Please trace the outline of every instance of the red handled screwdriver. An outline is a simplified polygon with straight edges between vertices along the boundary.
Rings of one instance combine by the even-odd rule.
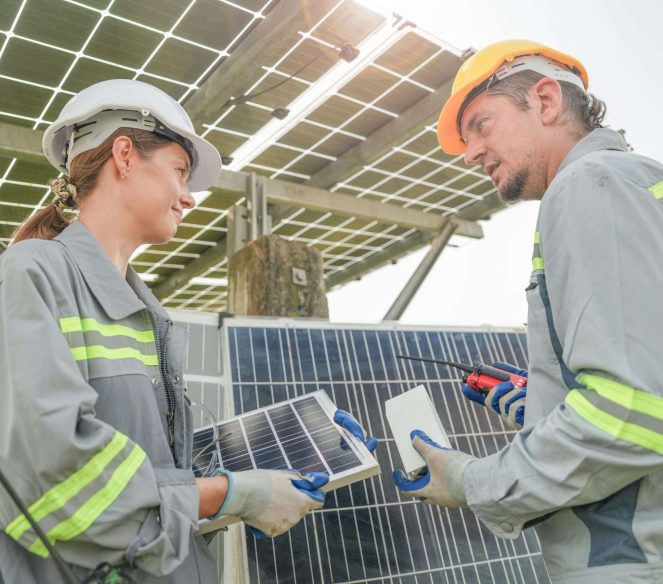
[[[472,365],[447,361],[425,358],[402,355],[397,355],[397,358],[426,362],[442,364],[457,368],[468,373],[462,377],[462,381],[470,387],[484,395],[488,394],[494,386],[504,381],[511,381],[516,388],[523,387],[527,385],[528,378],[487,365],[480,362],[476,362]]]

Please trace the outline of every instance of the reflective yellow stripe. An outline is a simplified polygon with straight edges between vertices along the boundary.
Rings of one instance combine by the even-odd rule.
[[[659,182],[659,183],[655,184],[648,188],[648,189],[656,199],[663,199],[663,181]]]
[[[539,244],[540,242],[540,232],[536,231],[534,235],[534,242],[535,244]]]
[[[622,440],[642,446],[663,455],[663,435],[643,427],[623,421],[601,410],[589,402],[577,390],[573,390],[567,395],[565,402],[568,406],[593,425]]]
[[[131,348],[118,348],[112,349],[99,345],[88,346],[90,347],[82,346],[71,348],[71,353],[76,361],[88,360],[98,358],[103,358],[112,360],[123,359],[136,359],[147,365],[158,366],[158,359],[157,355],[146,355],[135,349]]]
[[[581,375],[578,379],[579,383],[596,392],[603,397],[629,410],[645,414],[663,420],[663,398],[641,391],[635,389],[620,383],[597,376],[591,375]]]
[[[543,258],[539,257],[536,257],[532,259],[533,271],[542,270],[544,270],[544,263]]]
[[[95,331],[106,337],[117,336],[126,336],[136,340],[136,341],[146,343],[155,341],[153,329],[141,331],[122,325],[111,325],[103,324],[92,318],[86,318],[71,317],[60,319],[60,328],[63,333]]]
[[[117,431],[108,444],[96,454],[82,467],[62,482],[52,488],[28,508],[29,511],[36,521],[40,520],[63,506],[86,486],[99,477],[107,466],[125,446],[128,440],[126,436]],[[31,527],[25,516],[21,514],[14,519],[5,530],[9,536],[17,540]]]
[[[98,491],[79,508],[77,512],[68,519],[58,524],[46,534],[50,542],[54,544],[58,541],[71,540],[89,528],[94,522],[118,497],[135,474],[147,455],[139,446],[135,445],[131,453],[116,469],[104,487]],[[42,557],[48,557],[48,552],[41,540],[37,539],[28,550]]]

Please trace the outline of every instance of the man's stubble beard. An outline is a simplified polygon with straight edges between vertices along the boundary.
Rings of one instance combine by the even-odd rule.
[[[497,188],[498,196],[501,201],[508,204],[523,200],[541,200],[547,187],[545,176],[542,171],[544,167],[542,159],[538,156],[532,154],[526,158],[525,164],[511,176],[507,176],[504,180]]]
[[[521,169],[512,177],[510,177],[497,187],[498,196],[501,201],[505,203],[512,203],[526,198],[524,194],[526,186],[530,177],[529,171],[525,169]]]

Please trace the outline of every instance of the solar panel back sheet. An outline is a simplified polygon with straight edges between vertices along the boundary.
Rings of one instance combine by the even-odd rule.
[[[338,407],[351,411],[371,435],[381,439],[376,454],[383,474],[329,492],[324,509],[310,514],[289,532],[272,540],[259,540],[240,529],[242,571],[234,580],[255,583],[288,582],[353,583],[364,582],[467,584],[481,582],[504,584],[549,583],[535,533],[528,529],[517,540],[497,540],[469,510],[442,509],[402,497],[391,481],[391,470],[401,463],[387,426],[382,402],[422,383],[428,388],[452,446],[480,457],[497,452],[511,440],[513,433],[495,416],[461,396],[459,372],[440,364],[398,360],[398,354],[471,363],[476,360],[488,363],[499,360],[527,366],[525,333],[513,331],[446,330],[389,325],[353,326],[305,321],[266,319],[226,319],[221,332],[227,389],[232,389],[232,408],[239,415],[270,404],[323,390]]]
[[[214,469],[219,466],[231,471],[241,471],[255,469],[295,469],[303,473],[317,471],[329,473],[330,479],[324,490],[329,491],[380,473],[380,466],[359,440],[333,423],[332,418],[336,408],[324,391],[317,391],[312,393],[259,409],[213,426],[198,429],[194,434],[193,457],[195,473],[199,476],[207,475]],[[231,524],[238,520],[233,517],[225,516],[212,521],[203,521],[200,532],[205,533]]]

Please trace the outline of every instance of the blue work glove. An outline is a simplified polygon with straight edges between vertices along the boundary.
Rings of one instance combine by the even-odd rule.
[[[257,538],[274,537],[290,529],[311,510],[323,508],[325,493],[320,488],[328,483],[329,477],[326,473],[314,472],[303,475],[294,470],[265,470],[261,469],[245,471],[231,472],[220,468],[216,474],[224,474],[228,479],[229,486],[224,504],[214,517],[225,515],[240,517]]]
[[[483,405],[487,404],[493,410],[498,413],[507,425],[517,430],[521,429],[524,423],[525,407],[525,400],[527,392],[527,387],[516,388],[510,380],[497,384],[486,396],[465,384],[461,389],[464,395],[470,400]],[[529,376],[528,371],[503,362],[496,362],[492,365],[499,369],[525,377]]]
[[[333,417],[333,421],[347,430],[364,443],[369,452],[373,452],[376,448],[378,444],[378,439],[374,437],[367,438],[364,430],[357,420],[348,412],[341,409],[337,409]]]
[[[464,475],[467,467],[477,459],[473,456],[462,452],[444,447],[434,442],[422,430],[413,430],[410,435],[413,446],[426,461],[427,466],[423,475],[411,480],[399,469],[395,469],[392,474],[393,481],[405,496],[416,497],[425,503],[439,505],[452,508],[458,508],[467,506],[464,484]]]

